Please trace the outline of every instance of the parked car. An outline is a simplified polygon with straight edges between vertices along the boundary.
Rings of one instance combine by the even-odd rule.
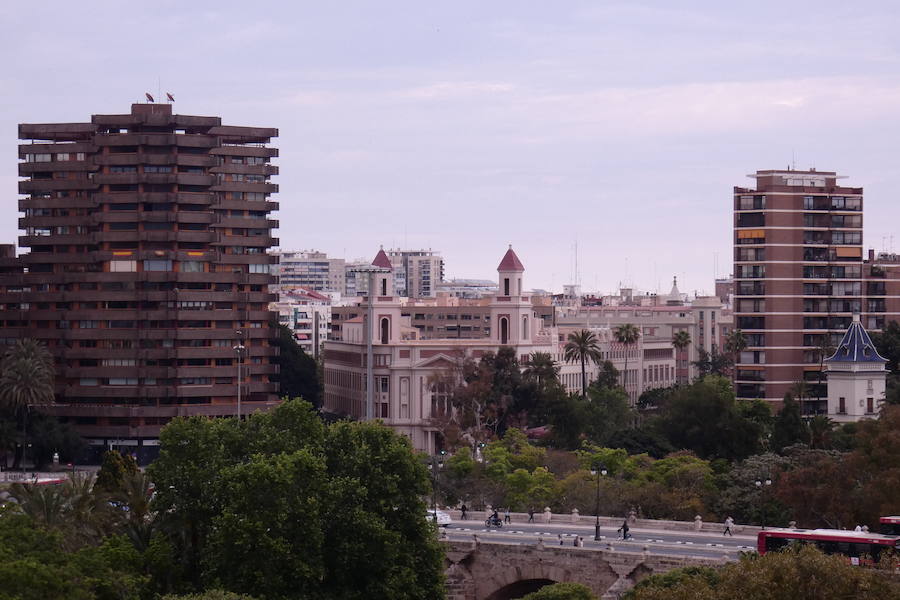
[[[437,522],[438,526],[442,527],[446,527],[452,522],[451,518],[449,514],[440,510],[436,510],[437,518]],[[434,522],[435,518],[435,511],[430,509],[426,512],[426,517],[430,522]]]

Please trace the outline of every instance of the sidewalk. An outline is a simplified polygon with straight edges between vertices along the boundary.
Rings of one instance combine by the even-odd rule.
[[[724,524],[703,522],[701,530],[696,529],[693,522],[664,521],[638,519],[629,523],[630,532],[694,535],[708,537],[722,536]],[[545,521],[544,513],[535,513],[533,523],[528,523],[528,513],[510,513],[512,520],[511,526],[520,525],[554,528],[584,528],[592,531],[595,525],[596,516],[590,515],[578,515],[576,522],[571,515],[552,513],[550,522]],[[444,511],[451,515],[454,524],[471,523],[482,524],[489,514],[484,511],[467,511],[468,520],[461,520],[459,510],[445,508]],[[733,538],[755,540],[761,528],[757,526],[734,525],[735,534]],[[614,530],[621,526],[623,519],[600,515],[600,528]]]

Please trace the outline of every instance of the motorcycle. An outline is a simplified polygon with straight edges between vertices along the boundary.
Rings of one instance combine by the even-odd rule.
[[[485,522],[485,526],[489,528],[493,526],[498,528],[502,528],[503,522],[499,517],[489,517]]]

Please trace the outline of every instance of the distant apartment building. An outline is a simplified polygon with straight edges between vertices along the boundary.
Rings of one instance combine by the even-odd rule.
[[[450,280],[438,282],[435,286],[437,296],[444,295],[451,297],[467,299],[476,299],[494,295],[498,290],[496,282],[490,280],[472,279],[464,279],[459,278]]]
[[[394,269],[395,284],[399,295],[411,298],[424,298],[436,296],[437,284],[443,281],[444,269],[444,262],[439,253],[429,250],[409,250],[391,249],[386,253]]]
[[[341,294],[345,292],[346,279],[345,270],[345,260],[340,258],[329,258],[326,253],[315,251],[293,251],[280,250],[271,252],[280,260],[274,267],[278,285],[289,289],[298,287],[318,292],[336,292]]]
[[[71,424],[98,450],[114,443],[134,451],[142,461],[155,456],[160,428],[172,417],[192,415],[235,416],[240,388],[243,414],[273,406],[278,402],[278,384],[269,378],[277,371],[268,285],[274,281],[269,268],[277,260],[266,252],[279,241],[271,235],[278,222],[267,217],[279,207],[270,197],[279,187],[269,181],[279,170],[269,162],[279,151],[267,145],[278,129],[222,125],[220,117],[174,115],[170,104],[133,104],[128,114],[93,115],[89,123],[19,124],[19,207],[22,212],[20,247],[29,249],[15,259],[7,248],[0,259],[0,342],[8,344],[19,338],[34,338],[46,344],[55,359],[55,403],[42,409]]]
[[[650,305],[589,306],[560,309],[555,321],[562,335],[584,328],[595,332],[610,348],[601,347],[605,360],[610,360],[617,368],[630,397],[635,400],[647,389],[688,382],[696,376],[697,370],[693,363],[698,360],[701,348],[709,353],[722,352],[725,338],[734,326],[732,316],[716,297],[701,297],[688,304],[673,303],[680,294],[659,297],[660,304]],[[614,342],[611,336],[615,328],[625,324],[635,325],[641,333],[639,344],[626,348]],[[687,331],[692,342],[684,349],[680,350],[672,345],[673,336],[680,331]],[[628,355],[627,373],[624,372],[626,351]]]
[[[315,358],[319,357],[322,347],[330,332],[331,312],[331,298],[318,292],[300,287],[292,288],[281,286],[277,290],[278,294],[276,302],[270,303],[270,310],[278,314],[278,323],[291,329],[298,345],[308,354]]]
[[[819,347],[837,345],[858,312],[865,327],[876,331],[898,316],[898,270],[891,260],[863,259],[863,188],[839,185],[837,172],[787,170],[761,170],[749,176],[757,182],[754,188],[734,187],[734,300],[735,326],[743,331],[749,344],[737,363],[737,394],[744,398],[763,398],[777,403],[798,381],[806,380],[810,399],[805,412],[826,412],[826,390],[818,382],[821,360]]]
[[[345,264],[345,286],[343,294],[346,298],[352,299],[361,296],[365,296],[368,290],[368,270],[371,265],[371,261],[360,259],[356,259]],[[385,262],[392,271],[392,283],[393,294],[399,297],[405,297],[407,288],[405,272],[395,268],[386,258]]]
[[[716,278],[715,283],[715,295],[719,298],[722,303],[731,308],[733,304],[734,288],[734,280],[732,276],[727,278]]]

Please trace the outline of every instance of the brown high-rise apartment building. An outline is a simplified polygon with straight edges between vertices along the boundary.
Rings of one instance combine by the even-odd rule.
[[[269,198],[278,188],[268,180],[279,171],[269,162],[279,151],[266,145],[279,132],[272,128],[223,126],[219,117],[174,115],[169,104],[134,104],[129,114],[94,115],[89,123],[19,125],[19,156],[21,228],[20,247],[30,249],[17,259],[24,272],[9,268],[0,277],[0,341],[7,343],[25,336],[45,341],[56,360],[56,403],[45,409],[71,423],[98,448],[111,443],[129,446],[142,457],[153,456],[160,427],[175,415],[235,416],[239,403],[244,414],[276,404],[278,385],[270,379],[277,371],[269,304],[270,265],[278,260],[266,252],[279,241],[271,236],[278,223],[267,216],[279,206]]]
[[[821,348],[823,341],[836,345],[852,321],[853,313],[860,313],[866,328],[879,329],[887,320],[897,319],[897,268],[863,260],[863,189],[838,185],[839,176],[834,172],[789,170],[756,171],[756,188],[734,187],[734,303],[735,327],[742,330],[749,344],[736,365],[737,396],[778,401],[800,380],[808,382],[804,408],[808,413],[824,410],[827,395],[820,382]]]

